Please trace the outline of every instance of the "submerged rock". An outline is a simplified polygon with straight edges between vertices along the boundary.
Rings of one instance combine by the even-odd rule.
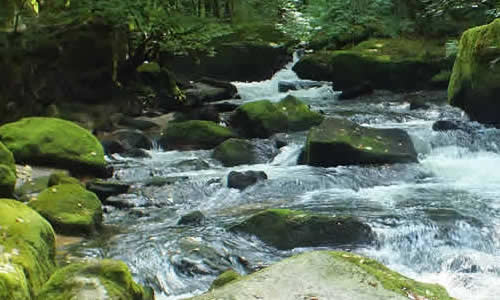
[[[253,137],[266,138],[278,132],[295,131],[306,130],[312,126],[320,124],[323,119],[321,114],[311,111],[308,106],[295,97],[288,96],[279,102],[274,104],[268,100],[264,100],[247,103],[239,107],[232,116],[230,122],[231,126],[237,129],[243,136],[252,138]]]
[[[120,261],[110,260],[101,260],[82,263],[74,263],[60,269],[53,274],[48,282],[43,287],[37,299],[42,300],[57,300],[80,299],[105,300],[110,299],[153,300],[152,292],[146,289],[135,282],[126,264]]]
[[[195,212],[192,212],[182,216],[179,220],[177,224],[180,225],[184,225],[197,226],[203,224],[205,220],[205,217],[202,212],[198,211],[193,211]]]
[[[112,196],[127,193],[131,185],[117,182],[110,182],[96,179],[86,183],[86,189],[94,193],[98,196],[101,201],[103,201],[110,196]]]
[[[220,126],[213,122],[207,121],[194,120],[190,121],[174,123],[171,123],[160,140],[159,141],[160,145],[165,149],[210,149],[230,138],[236,137],[236,135],[228,128]]]
[[[363,127],[345,119],[336,118],[326,119],[320,126],[312,128],[308,133],[303,159],[306,164],[326,167],[342,165],[373,164],[398,163],[417,162],[417,155],[412,142],[409,136],[404,130],[398,129],[380,129]]]
[[[228,187],[231,188],[237,188],[235,189],[243,190],[250,186],[255,184],[259,181],[266,180],[268,179],[267,175],[262,171],[249,171],[241,172],[231,171],[228,175]]]
[[[269,299],[283,300],[296,299],[375,300],[399,300],[418,299],[441,300],[453,300],[441,285],[418,282],[391,270],[374,260],[347,252],[325,251],[313,251],[288,258],[258,272],[251,274],[230,282],[210,292],[188,299],[195,300],[207,300],[211,299],[230,300]]]
[[[310,247],[332,245],[342,245],[365,244],[373,241],[374,235],[369,226],[352,217],[335,217],[324,215],[317,215],[305,212],[286,209],[269,209],[252,216],[242,223],[232,227],[231,230],[253,234],[265,242],[279,249],[285,250],[300,247]]]
[[[451,105],[459,107],[465,111],[471,119],[483,123],[492,124],[498,126],[500,125],[500,103],[497,98],[500,93],[500,64],[499,60],[500,54],[500,49],[498,46],[500,42],[500,19],[496,19],[491,23],[487,25],[472,28],[464,32],[460,41],[458,54],[453,69],[448,89],[448,98]]]
[[[87,130],[71,122],[55,118],[33,117],[22,119],[16,122],[6,124],[0,127],[0,139],[13,154],[17,163],[48,165],[57,167],[66,168],[76,173],[82,173],[97,176],[109,176],[109,172],[106,168],[106,164],[103,148],[97,139]]]
[[[13,153],[7,149],[4,144],[0,142],[0,197],[11,197],[13,194],[16,181],[16,171]]]
[[[31,299],[39,292],[42,286],[49,278],[55,268],[55,235],[53,230],[49,223],[36,212],[24,204],[15,200],[7,199],[0,199],[0,299],[22,300]]]
[[[30,201],[29,205],[47,219],[52,225],[57,232],[69,235],[89,234],[93,233],[102,226],[102,209],[100,199],[93,193],[86,190],[79,184],[62,184],[50,187],[39,194],[37,198]]]
[[[278,82],[278,91],[281,93],[287,92],[291,90],[298,90],[314,88],[320,87],[324,84],[322,82],[307,80],[296,80],[290,81],[286,80],[282,80]]]

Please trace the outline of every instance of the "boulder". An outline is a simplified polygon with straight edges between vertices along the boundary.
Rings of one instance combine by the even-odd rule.
[[[121,194],[127,193],[131,185],[117,182],[104,181],[99,179],[95,179],[87,182],[86,185],[86,189],[96,194],[101,201],[103,201],[110,196],[113,196]]]
[[[213,153],[213,157],[221,162],[224,166],[229,167],[244,164],[252,164],[257,162],[257,156],[255,146],[253,143],[247,140],[232,138],[225,141],[219,145],[215,148]]]
[[[48,187],[61,184],[76,184],[83,185],[83,183],[78,179],[74,177],[71,177],[67,172],[59,171],[60,172],[55,172],[50,174],[48,181]]]
[[[442,43],[438,41],[429,41],[398,39],[371,39],[357,45],[350,49],[331,51],[321,51],[305,56],[292,68],[300,78],[316,80],[331,81],[335,90],[349,90],[358,86],[363,82],[368,82],[373,89],[403,90],[416,90],[434,88],[432,77],[453,63],[445,58],[445,49]]]
[[[192,83],[184,92],[186,97],[187,104],[191,106],[195,105],[199,105],[208,102],[212,102],[222,100],[231,99],[235,97],[237,93],[237,89],[233,84],[229,82],[205,77],[196,82]]]
[[[287,80],[282,80],[278,82],[278,90],[280,93],[284,93],[293,90],[309,89],[312,88],[321,87],[324,83],[316,81],[306,80],[295,80],[291,81]]]
[[[214,290],[188,299],[193,300],[207,300],[211,299],[230,300],[265,299],[287,300],[292,299],[380,300],[405,300],[412,299],[453,300],[441,285],[418,282],[389,269],[380,263],[369,258],[346,252],[330,251],[312,251],[288,258],[262,270],[232,281]]]
[[[47,219],[52,225],[57,232],[68,235],[92,234],[102,226],[102,209],[100,199],[93,193],[86,190],[79,184],[63,184],[50,187],[40,193],[36,199],[33,199],[27,204]]]
[[[107,260],[94,260],[82,263],[74,263],[57,270],[43,287],[37,298],[39,300],[54,300],[85,299],[101,300],[112,299],[153,300],[152,293],[136,283],[133,279],[129,269],[126,264],[120,261]]]
[[[88,174],[100,177],[109,176],[109,171],[106,167],[103,148],[97,139],[87,130],[71,122],[55,118],[33,117],[28,118],[24,118],[16,122],[6,124],[0,127],[0,140],[12,152],[17,163],[46,165],[64,168],[76,173]]]
[[[491,24],[472,28],[464,32],[460,41],[458,54],[453,69],[448,89],[448,100],[451,105],[459,107],[465,111],[471,119],[483,123],[500,126],[500,103],[497,98],[500,93],[500,63],[499,59],[500,55],[500,19],[495,19]]]
[[[173,56],[169,53],[163,52],[160,56],[161,64],[167,66],[176,76],[194,79],[206,77],[215,78],[220,80],[237,81],[260,81],[266,79],[271,78],[274,73],[282,68],[292,57],[285,47],[277,47],[268,43],[245,41],[241,41],[243,38],[238,38],[236,42],[218,42],[215,48],[215,55],[207,55],[195,58],[192,56],[183,55]]]
[[[159,141],[159,144],[165,149],[209,149],[218,145],[228,139],[236,136],[230,129],[216,124],[215,122],[196,120],[171,123]]]
[[[142,131],[135,129],[120,129],[113,132],[109,138],[113,140],[117,141],[124,146],[125,150],[134,148],[149,149],[152,147],[152,143],[151,139],[146,136]]]
[[[306,130],[311,127],[320,124],[324,117],[321,114],[311,111],[308,106],[293,96],[288,96],[275,104],[267,100],[256,101],[244,104],[237,109],[231,117],[230,122],[231,126],[235,128],[241,135],[251,138],[255,137],[262,138],[266,138],[278,132],[295,131]]]
[[[305,163],[309,165],[327,167],[342,165],[377,164],[417,162],[417,155],[412,142],[409,136],[404,130],[398,129],[379,129],[359,126],[355,123],[345,119],[334,118],[324,120],[319,126],[311,128],[308,134],[303,158]]]
[[[305,212],[286,209],[268,209],[252,216],[242,223],[232,227],[231,230],[255,235],[263,241],[281,250],[292,249],[298,247],[335,246],[362,244],[366,244],[373,241],[374,235],[370,227],[353,217],[336,217],[324,215],[318,215]]]
[[[37,196],[41,191],[45,190],[48,186],[50,176],[41,176],[36,178],[28,180],[19,186],[15,189],[14,193],[17,199],[24,202],[28,202],[32,198]]]
[[[0,299],[22,300],[33,299],[55,269],[55,235],[53,230],[49,223],[36,212],[24,204],[15,200],[7,199],[0,199]]]
[[[7,149],[4,144],[0,142],[0,197],[11,197],[13,194],[16,181],[16,171],[13,153]]]
[[[243,190],[250,186],[255,184],[259,181],[267,180],[268,178],[266,174],[262,171],[250,171],[240,172],[232,171],[228,174],[227,185],[229,188],[233,188]]]
[[[365,82],[355,86],[354,86],[350,88],[344,89],[340,95],[339,96],[339,100],[348,100],[356,98],[365,95],[371,94],[373,93],[373,89],[370,83],[369,82]]]

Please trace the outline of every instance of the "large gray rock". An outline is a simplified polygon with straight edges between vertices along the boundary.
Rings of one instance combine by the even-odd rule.
[[[303,162],[310,165],[328,167],[342,165],[375,164],[398,163],[417,162],[417,155],[414,146],[409,136],[404,130],[398,129],[380,129],[364,127],[360,126],[355,123],[345,119],[335,118],[331,118],[322,122],[320,126],[314,127],[310,130],[307,138]]]
[[[265,269],[247,276],[232,281],[203,295],[190,298],[192,300],[207,300],[211,299],[226,300],[239,300],[262,299],[284,300],[323,299],[348,300],[404,300],[413,299],[454,300],[447,293],[445,289],[438,285],[418,282],[403,276],[391,270],[374,260],[346,252],[324,251],[315,251],[288,258]]]

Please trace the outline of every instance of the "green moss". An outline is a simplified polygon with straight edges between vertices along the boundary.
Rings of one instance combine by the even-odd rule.
[[[423,298],[431,300],[453,300],[442,286],[435,284],[431,284],[418,282],[389,269],[380,263],[372,259],[345,252],[330,251],[329,254],[336,258],[347,261],[359,267],[374,277],[382,284],[385,289],[393,291],[406,297],[411,297],[413,299],[419,299]]]
[[[370,39],[352,48],[334,51],[321,51],[306,56],[293,67],[301,78],[332,81],[335,89],[343,90],[355,87],[364,82],[369,82],[373,87],[394,90],[413,90],[425,88],[432,88],[431,78],[442,69],[451,66],[451,62],[445,58],[445,51],[444,42],[437,40],[385,39]]]
[[[57,232],[71,235],[80,234],[87,234],[92,233],[101,226],[102,220],[102,210],[101,203],[97,196],[93,193],[84,189],[80,184],[63,184],[50,187],[39,194],[37,198],[29,202],[29,205],[37,211],[48,220],[53,225]]]
[[[437,74],[432,77],[431,80],[434,83],[446,83],[446,85],[449,81],[451,76],[451,71],[449,70],[442,70]]]
[[[71,122],[54,118],[32,117],[34,118],[25,118],[13,123],[6,124],[0,127],[0,139],[5,145],[14,155],[16,162],[20,163],[37,164],[46,164],[69,169],[80,172],[102,172],[106,165],[103,148],[99,142],[90,132]]]
[[[13,154],[6,148],[4,144],[0,142],[0,197],[12,197],[16,180],[16,171]]]
[[[252,216],[242,223],[232,227],[231,230],[245,232],[255,235],[265,242],[270,244],[279,249],[289,249],[297,247],[301,247],[351,243],[363,243],[370,242],[373,237],[371,230],[368,226],[351,217],[336,217],[312,214],[306,212],[284,209],[268,209]]]
[[[500,118],[497,114],[500,104],[497,100],[500,89],[498,82],[500,81],[500,65],[498,61],[500,54],[500,18],[489,24],[468,29],[462,36],[459,44],[459,48],[448,87],[448,98],[450,104],[461,108],[467,112],[472,119],[487,123],[492,123],[496,124],[500,123]]]
[[[67,172],[59,171],[61,172],[55,172],[50,175],[48,182],[48,187],[61,184],[78,184],[83,186],[79,179],[69,176]]]
[[[158,63],[154,62],[149,62],[151,63],[144,63],[138,67],[137,68],[137,72],[144,73],[158,73],[162,70],[161,69]]]
[[[241,278],[242,277],[240,274],[233,270],[228,270],[223,273],[216,278],[212,283],[210,289],[211,290],[219,288],[231,282],[233,282]]]
[[[314,165],[327,166],[358,164],[374,164],[404,162],[413,162],[417,160],[416,153],[411,140],[407,133],[398,129],[378,129],[359,126],[357,124],[346,119],[334,118],[326,120],[319,126],[313,128],[309,131],[306,142],[305,153],[306,163]]]
[[[53,230],[49,223],[33,210],[21,202],[9,199],[0,199],[0,271],[0,299],[31,299],[26,294],[33,296],[37,293],[45,281],[49,278],[55,267],[55,235]],[[9,297],[1,297],[4,293],[8,293]]]
[[[235,134],[228,128],[220,126],[213,122],[209,121],[191,120],[193,121],[179,122],[171,123],[165,133],[160,142],[163,145],[170,149],[177,148],[206,149],[213,148],[226,140],[235,136]]]
[[[318,125],[323,121],[324,117],[320,114],[316,112],[311,111],[308,106],[297,98],[293,96],[289,95],[276,104],[277,108],[281,111],[287,116],[288,126],[288,131],[295,131],[306,130],[313,126]]]
[[[254,146],[252,143],[246,140],[232,138],[222,143],[214,149],[213,157],[218,160],[222,162],[224,166],[229,167],[244,164],[250,164],[256,161],[256,156]]]
[[[103,260],[99,261],[93,261],[86,263],[78,263],[69,265],[57,271],[44,286],[37,299],[42,300],[92,299],[90,298],[101,299],[140,300],[152,300],[151,295],[148,296],[143,287],[134,282],[131,274],[126,264],[120,261],[110,260]]]

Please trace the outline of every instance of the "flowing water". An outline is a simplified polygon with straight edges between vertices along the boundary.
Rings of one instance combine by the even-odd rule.
[[[300,209],[328,214],[357,216],[371,226],[377,235],[377,244],[366,248],[348,249],[379,260],[391,268],[417,280],[439,283],[445,286],[453,297],[464,300],[500,300],[500,131],[466,121],[460,111],[445,104],[445,92],[429,92],[423,96],[438,99],[428,110],[410,110],[408,100],[416,96],[379,92],[363,101],[338,102],[331,86],[326,84],[321,87],[292,92],[310,105],[330,116],[343,116],[366,126],[403,128],[410,134],[419,153],[419,163],[378,166],[346,166],[331,168],[319,168],[295,164],[307,133],[282,134],[278,137],[289,143],[278,151],[272,147],[273,139],[254,141],[262,151],[262,164],[226,168],[211,158],[211,151],[172,151],[150,150],[152,158],[139,160],[118,158],[112,160],[116,170],[115,178],[133,185],[130,194],[118,196],[134,207],[121,210],[107,206],[106,223],[115,227],[115,233],[75,245],[68,251],[72,256],[117,258],[128,263],[137,281],[154,287],[157,299],[179,299],[204,292],[219,273],[229,268],[246,273],[270,264],[298,252],[312,250],[308,248],[279,251],[250,236],[238,235],[226,230],[229,225],[237,223],[259,209],[273,207]],[[277,81],[282,80],[297,80],[289,65],[266,82],[237,83],[243,102],[265,98],[276,102],[287,94],[277,92]],[[230,170],[263,170],[270,178],[243,191],[226,188],[226,177]],[[431,129],[434,120],[450,118],[464,120],[468,129],[451,132],[436,132]],[[206,217],[205,224],[196,227],[176,225],[180,216],[196,210],[201,211]],[[153,176],[169,178],[169,184],[162,186],[147,184]]]

